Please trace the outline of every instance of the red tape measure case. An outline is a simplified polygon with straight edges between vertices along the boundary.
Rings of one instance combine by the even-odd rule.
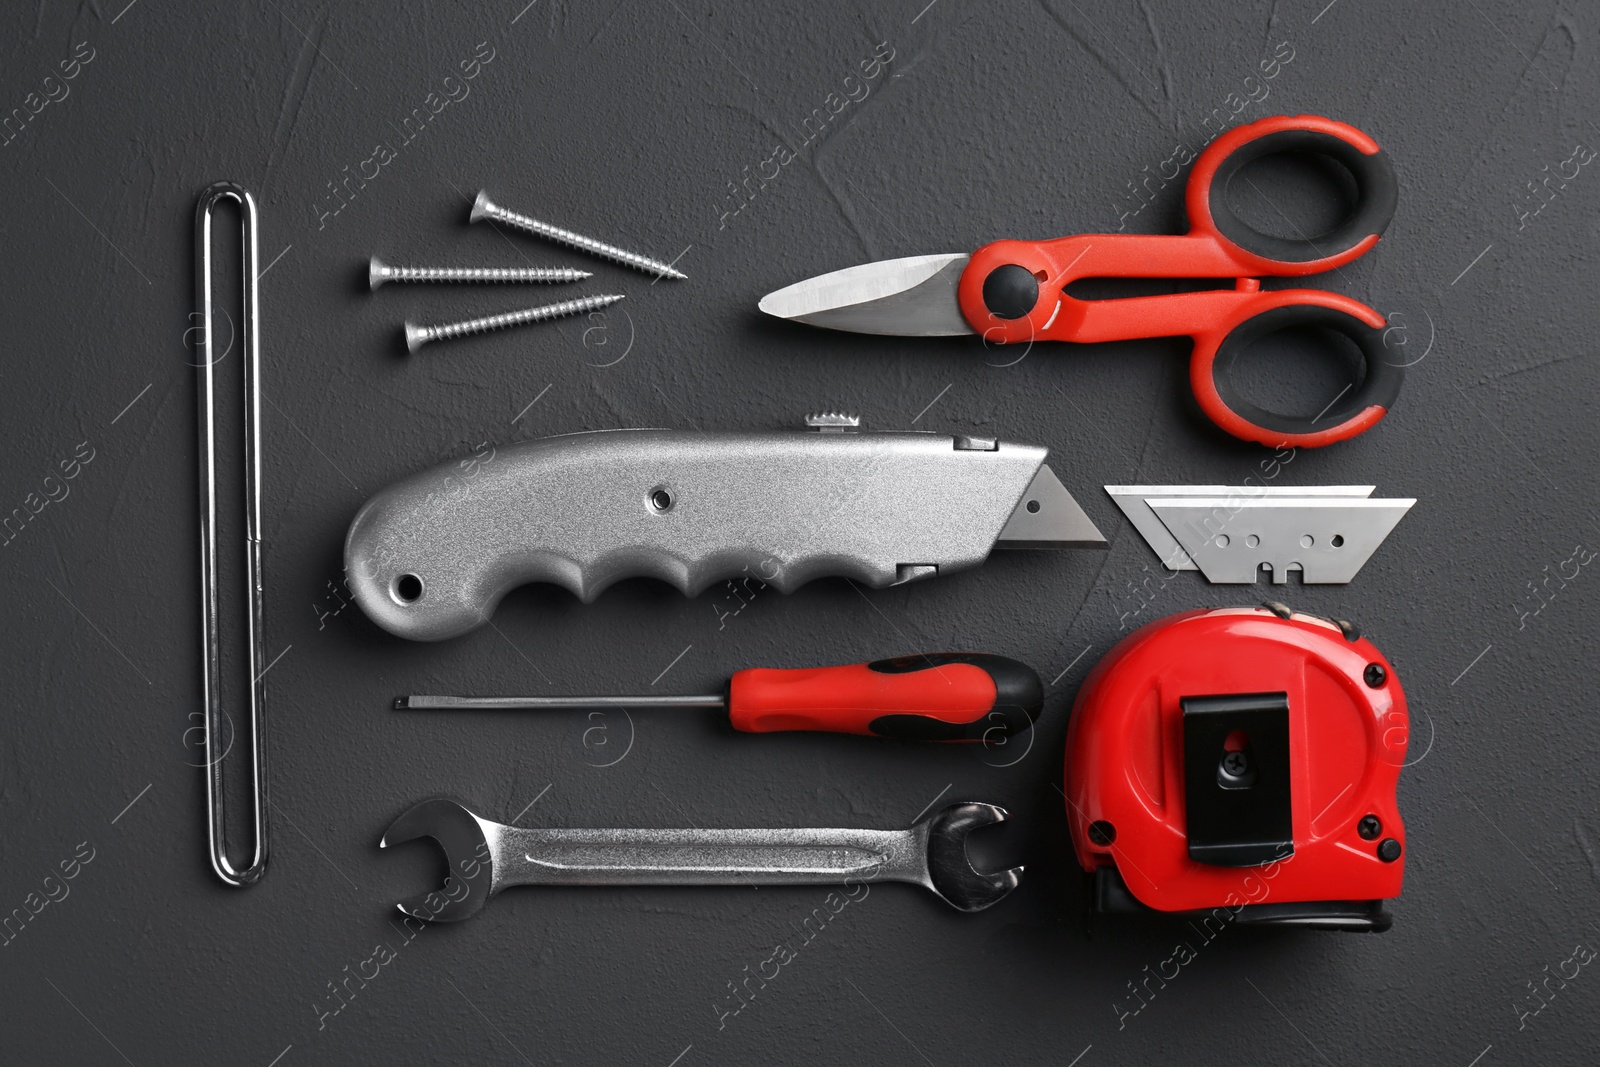
[[[1389,661],[1350,625],[1271,606],[1183,612],[1149,624],[1122,640],[1097,664],[1077,697],[1068,732],[1065,778],[1069,824],[1078,861],[1093,877],[1099,910],[1183,912],[1225,908],[1238,921],[1381,931],[1391,923],[1381,904],[1401,892],[1405,835],[1396,802],[1396,785],[1406,752],[1409,722],[1404,694]]]

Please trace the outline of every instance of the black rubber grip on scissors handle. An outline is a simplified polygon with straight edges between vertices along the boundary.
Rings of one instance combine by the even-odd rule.
[[[1227,240],[1255,256],[1286,263],[1308,263],[1341,254],[1373,235],[1382,233],[1393,218],[1398,198],[1398,182],[1393,166],[1382,149],[1370,155],[1343,138],[1324,132],[1308,130],[1286,130],[1267,134],[1242,144],[1218,165],[1209,190],[1208,203],[1214,226]],[[1330,158],[1345,168],[1354,179],[1357,191],[1354,212],[1333,229],[1309,238],[1286,239],[1259,232],[1241,220],[1228,204],[1228,185],[1245,166],[1261,158],[1278,154],[1312,155]]]
[[[1292,435],[1319,434],[1334,430],[1375,406],[1387,410],[1392,407],[1404,382],[1404,366],[1387,361],[1382,328],[1374,327],[1345,311],[1314,304],[1296,304],[1276,308],[1254,316],[1234,328],[1219,344],[1211,366],[1212,381],[1223,404],[1238,417],[1273,434]],[[1350,339],[1360,353],[1363,366],[1360,378],[1322,412],[1311,416],[1297,416],[1269,411],[1245,399],[1232,377],[1239,356],[1255,341],[1277,331],[1306,327],[1330,329]]]

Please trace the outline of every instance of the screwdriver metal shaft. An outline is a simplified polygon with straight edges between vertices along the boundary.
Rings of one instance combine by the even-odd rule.
[[[578,710],[629,707],[720,709],[727,708],[727,698],[719,695],[697,696],[658,695],[629,697],[571,696],[541,697],[475,697],[428,695],[412,695],[397,697],[393,705],[396,710]]]

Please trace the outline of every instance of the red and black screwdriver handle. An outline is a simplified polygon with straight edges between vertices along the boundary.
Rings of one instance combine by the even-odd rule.
[[[745,669],[733,674],[729,689],[728,710],[733,728],[748,732],[821,731],[932,741],[981,741],[1022,729],[1037,719],[1043,704],[1043,686],[1036,672],[1018,661],[992,654],[944,652],[899,657],[855,665],[800,669]]]
[[[1187,335],[1194,339],[1190,378],[1197,401],[1207,417],[1233,436],[1274,447],[1315,447],[1354,437],[1384,418],[1403,384],[1403,366],[1389,360],[1383,343],[1385,317],[1365,304],[1332,292],[1304,289],[1262,291],[1259,277],[1305,275],[1335,269],[1359,257],[1376,244],[1395,212],[1399,190],[1393,165],[1373,139],[1354,127],[1318,115],[1268,117],[1219,135],[1196,160],[1185,191],[1190,230],[1185,235],[1083,235],[1043,241],[998,241],[975,251],[958,284],[958,298],[966,321],[987,341],[1001,343],[1060,340],[1088,343]],[[1232,378],[1238,357],[1262,335],[1297,327],[1320,327],[1348,337],[1359,351],[1363,369],[1351,386],[1315,417],[1272,412],[1250,402]],[[1322,157],[1350,175],[1356,191],[1350,215],[1327,233],[1286,239],[1254,230],[1229,206],[1228,189],[1248,163],[1276,154]],[[1076,279],[1110,277],[1238,279],[1234,289],[1100,300],[1080,300],[1063,292]]]

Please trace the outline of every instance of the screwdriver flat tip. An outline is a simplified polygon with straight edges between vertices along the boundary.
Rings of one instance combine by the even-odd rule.
[[[469,222],[475,223],[485,219],[500,222],[522,231],[658,277],[687,280],[687,276],[668,263],[609,244],[510,210],[493,202],[485,190],[480,190],[469,213]]]

